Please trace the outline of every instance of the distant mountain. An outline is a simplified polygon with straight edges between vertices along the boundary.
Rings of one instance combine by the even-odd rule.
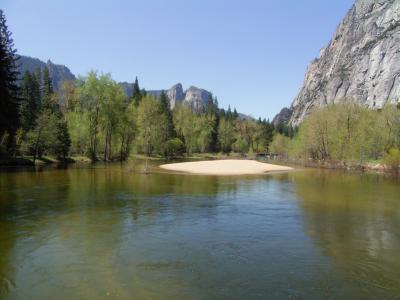
[[[211,92],[204,89],[191,86],[186,90],[183,90],[182,83],[178,83],[168,89],[164,90],[169,99],[171,108],[174,108],[177,104],[181,103],[186,106],[190,107],[195,111],[201,111],[204,109],[208,99],[212,96]],[[74,74],[65,66],[52,63],[49,59],[46,63],[36,58],[25,56],[20,56],[19,63],[19,70],[22,77],[26,71],[35,72],[39,68],[43,70],[46,66],[48,68],[53,81],[53,85],[56,91],[58,90],[62,81],[69,80],[75,80],[76,78]],[[122,82],[118,83],[129,97],[132,95],[133,88],[133,84],[128,82]],[[148,90],[147,93],[157,98],[160,96],[162,90]],[[239,113],[239,118],[244,119],[254,119],[250,116]]]
[[[204,109],[208,99],[212,96],[211,92],[204,89],[199,88],[192,86],[188,88],[188,89],[184,91],[181,83],[177,83],[169,89],[164,90],[166,94],[170,101],[171,108],[174,108],[177,104],[181,103],[186,106],[191,107],[195,111],[200,111]],[[156,98],[160,96],[162,90],[150,90],[146,92]]]
[[[52,63],[49,59],[46,63],[36,58],[25,56],[20,56],[18,63],[19,67],[20,76],[22,77],[26,71],[34,72],[39,69],[43,70],[46,66],[47,67],[52,78],[54,90],[58,90],[62,81],[74,81],[76,78],[74,74],[65,66]]]
[[[328,45],[320,51],[320,56],[311,62],[307,70],[302,88],[290,107],[293,111],[289,123],[297,126],[315,108],[322,107],[332,103],[336,103],[344,101],[355,101],[366,107],[377,109],[381,108],[388,102],[397,102],[400,98],[400,0],[357,0],[340,24]]]
[[[192,86],[184,92],[183,89],[182,84],[179,83],[164,91],[170,100],[171,108],[175,108],[176,104],[181,102],[185,105],[187,105],[195,111],[201,111],[205,106],[206,102],[211,95],[209,91]],[[74,74],[65,66],[52,63],[49,59],[46,63],[36,58],[25,56],[20,56],[19,63],[19,71],[22,77],[26,71],[35,72],[39,68],[43,70],[46,66],[48,68],[53,81],[54,90],[58,90],[62,81],[67,80],[75,80],[76,78]],[[124,82],[120,82],[119,84],[128,96],[132,96],[132,83]],[[147,93],[157,98],[160,96],[162,90],[149,90]]]

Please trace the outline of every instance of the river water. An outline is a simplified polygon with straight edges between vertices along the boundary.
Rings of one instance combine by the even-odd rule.
[[[152,165],[150,174],[142,174],[140,164],[103,164],[31,170],[10,170],[0,172],[0,299],[400,299],[400,184],[398,180],[380,175],[309,169],[286,173],[258,176],[223,177],[169,174]]]

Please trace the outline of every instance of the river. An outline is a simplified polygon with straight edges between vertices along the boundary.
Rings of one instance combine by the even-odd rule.
[[[400,294],[400,184],[398,180],[381,175],[310,169],[278,174],[251,176],[225,177],[172,174],[162,171],[153,162],[150,174],[142,174],[140,162],[124,164],[103,164],[76,166],[61,168],[49,167],[33,170],[4,170],[0,172],[0,299],[397,299]]]

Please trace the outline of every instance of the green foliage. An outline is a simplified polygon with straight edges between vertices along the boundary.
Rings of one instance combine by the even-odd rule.
[[[35,74],[31,74],[28,70],[24,76],[22,81],[21,88],[20,116],[20,124],[23,130],[27,132],[32,129],[35,125],[35,121],[37,117],[38,112],[40,108],[41,97],[40,90],[40,86]]]
[[[133,141],[134,141],[137,131],[137,126],[136,122],[137,116],[137,108],[134,102],[130,102],[126,107],[120,117],[117,127],[117,133],[119,137],[120,148],[119,152],[120,160],[124,160],[128,158],[131,151]]]
[[[173,115],[170,106],[169,100],[164,91],[162,91],[160,96],[159,99],[159,111],[160,117],[162,120],[162,126],[161,130],[162,130],[161,134],[162,142],[166,142],[166,141],[175,137],[176,137],[176,134],[173,121]]]
[[[88,154],[89,144],[89,130],[88,113],[83,111],[70,111],[66,113],[66,118],[68,125],[69,132],[71,140],[71,152],[75,154],[80,156]]]
[[[220,123],[218,129],[218,138],[219,146],[222,152],[225,153],[229,153],[232,149],[232,144],[234,143],[235,139],[235,134],[234,130],[233,121],[225,118],[221,118]]]
[[[185,151],[185,147],[183,142],[178,138],[174,138],[167,141],[166,144],[165,150],[167,159],[168,158],[173,158],[178,156],[182,156]]]
[[[140,89],[139,85],[138,78],[136,77],[132,87],[132,99],[136,106],[138,106],[140,102],[143,97],[144,96]]]
[[[21,153],[33,154],[35,159],[46,153],[54,155],[59,159],[65,160],[69,153],[71,142],[68,130],[68,126],[63,114],[60,109],[56,95],[53,91],[52,84],[52,80],[46,68],[43,73],[43,78],[36,77],[42,75],[41,71],[36,74],[27,72],[24,76],[21,87],[22,95],[21,100],[20,111],[21,127],[19,131],[17,144]],[[42,93],[40,91],[40,82],[43,82]]]
[[[53,150],[55,150],[57,143],[57,133],[58,121],[55,115],[48,110],[43,110],[38,117],[36,121],[36,126],[31,130],[27,134],[26,140],[23,144],[23,149],[30,154],[34,155],[34,162],[37,158],[41,158],[46,152],[57,152]]]
[[[174,123],[178,136],[181,137],[185,144],[186,152],[187,154],[191,154],[195,151],[197,146],[198,132],[198,126],[196,126],[196,117],[190,108],[186,107],[180,107],[174,111]]]
[[[291,143],[290,138],[282,134],[276,134],[273,139],[270,146],[270,152],[273,154],[279,155],[279,156],[287,158],[289,153],[289,148]]]
[[[56,130],[56,139],[53,150],[53,154],[55,154],[58,159],[65,160],[68,156],[71,144],[71,139],[68,130],[68,126],[66,121],[64,120],[58,120]]]
[[[214,139],[213,139],[216,128],[215,129],[216,119],[214,114],[207,114],[203,115],[195,117],[195,126],[197,134],[197,140],[198,150],[201,152],[207,152],[212,151],[212,149],[216,147],[213,145]]]
[[[400,164],[400,149],[393,148],[388,151],[388,152],[384,157],[384,164],[393,171],[395,172],[399,172]]]
[[[53,96],[54,94],[52,82],[52,80],[50,76],[49,71],[47,67],[45,67],[43,73],[42,97],[42,108],[45,109],[50,109],[48,110],[54,111],[58,109],[57,104],[54,100]]]
[[[234,143],[233,142],[232,148],[235,152],[243,154],[247,153],[249,150],[249,146],[245,138],[238,136],[238,137]]]
[[[137,143],[139,150],[147,155],[150,155],[154,152],[161,152],[161,145],[160,141],[163,134],[162,122],[166,120],[161,121],[159,118],[160,116],[159,106],[156,100],[149,96],[145,96],[141,101],[138,108],[138,113],[137,122],[138,130]]]
[[[2,10],[0,8],[0,137],[2,141],[2,150],[0,155],[13,155],[15,152],[15,141],[14,137],[19,124],[18,90],[17,81],[18,76],[17,65],[17,57],[10,31],[8,29],[5,16]]]
[[[255,147],[256,152],[262,152],[267,153],[269,150],[269,146],[272,141],[274,128],[272,124],[268,121],[259,119],[256,123],[256,127],[255,132],[253,137],[254,141]]]
[[[241,145],[239,148],[238,152],[244,153],[249,151],[249,147],[251,147],[251,149],[254,153],[254,145],[256,134],[257,129],[257,125],[255,121],[249,120],[241,120],[237,119],[236,121],[235,119],[235,126],[236,136],[237,142]],[[236,150],[238,145],[236,142],[236,146],[234,148],[235,152]],[[246,145],[246,149],[245,149],[241,146]],[[244,143],[242,141],[243,139]]]
[[[295,134],[295,129],[291,126],[285,123],[280,122],[280,123],[277,124],[275,130],[276,133],[284,135],[288,137],[293,138]]]
[[[400,148],[400,111],[393,105],[387,105],[380,111],[370,110],[355,103],[350,101],[334,105],[330,105],[322,109],[314,110],[306,120],[301,125],[298,132],[290,144],[290,156],[294,158],[310,158],[315,160],[319,160],[335,162],[356,162],[361,163],[370,160],[376,160],[384,157],[391,148]]]

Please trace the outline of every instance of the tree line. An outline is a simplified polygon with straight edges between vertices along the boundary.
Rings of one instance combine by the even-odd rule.
[[[386,104],[381,110],[372,110],[362,106],[348,98],[341,103],[329,105],[323,108],[313,110],[301,125],[292,137],[276,134],[270,148],[272,152],[282,157],[297,160],[304,159],[321,162],[328,162],[344,164],[349,163],[361,164],[371,161],[381,161],[397,169],[400,164],[400,104]]]
[[[47,68],[24,73],[21,80],[17,70],[18,58],[3,12],[0,11],[0,92],[1,99],[0,140],[0,156],[32,156],[34,160],[49,155],[65,161],[69,156],[87,156],[93,161],[126,160],[133,152],[148,155],[156,155],[168,158],[202,152],[244,153],[253,152],[267,152],[275,130],[274,126],[267,120],[257,120],[240,118],[236,110],[218,108],[218,100],[211,95],[201,110],[193,111],[189,106],[179,104],[171,110],[168,97],[164,92],[157,98],[147,94],[144,89],[140,89],[138,79],[133,83],[133,95],[128,97],[118,83],[113,80],[109,74],[100,74],[90,71],[86,77],[80,77],[75,81],[68,81],[61,83],[59,90],[55,91],[52,85],[52,79]]]
[[[71,141],[71,153],[75,155],[87,155],[94,161],[99,159],[108,160],[118,159],[123,160],[129,157],[132,151],[150,156],[155,155],[170,158],[186,154],[217,152],[229,153],[233,151],[241,153],[256,152],[266,152],[272,139],[274,128],[268,120],[249,120],[241,119],[236,111],[220,109],[216,98],[210,95],[202,110],[193,111],[191,107],[179,102],[172,110],[166,93],[162,91],[158,98],[146,94],[145,90],[139,88],[137,78],[134,84],[132,97],[127,97],[120,86],[107,74],[99,74],[91,71],[88,76],[80,78],[75,82],[63,82],[57,96],[68,125]]]

